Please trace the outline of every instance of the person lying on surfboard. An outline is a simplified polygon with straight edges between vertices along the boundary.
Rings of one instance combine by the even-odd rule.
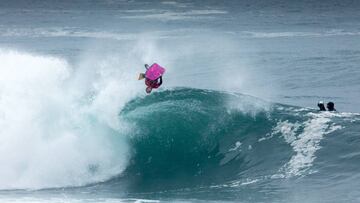
[[[151,93],[152,89],[154,89],[159,88],[162,84],[162,74],[164,74],[165,70],[166,69],[162,67],[155,63],[149,67],[149,65],[145,63],[146,73],[140,73],[139,77],[139,81],[140,80],[145,78],[145,82],[146,86],[147,86],[146,91],[148,94]]]

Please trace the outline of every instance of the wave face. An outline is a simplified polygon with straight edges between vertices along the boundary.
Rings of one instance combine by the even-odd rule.
[[[301,187],[301,181],[313,176],[336,176],[336,172],[323,171],[323,167],[328,167],[327,162],[345,161],[337,157],[328,157],[323,155],[334,146],[327,140],[336,136],[359,129],[359,114],[319,112],[315,110],[288,106],[279,104],[271,104],[250,96],[198,89],[175,89],[155,93],[146,97],[134,99],[123,108],[120,114],[122,118],[134,124],[136,128],[131,137],[132,158],[122,180],[127,179],[132,191],[160,191],[164,193],[189,194],[194,197],[197,190],[199,195],[205,193],[201,198],[212,195],[213,190],[227,191],[224,198],[221,194],[215,194],[216,198],[232,199],[241,194],[247,196],[240,191],[249,191],[243,187],[253,188],[256,192],[272,185],[278,189],[289,190],[294,186]],[[324,162],[317,163],[318,159],[322,160],[331,159]],[[341,136],[339,142],[346,142]],[[269,195],[277,192],[270,190]],[[183,188],[194,188],[189,191]]]
[[[139,178],[147,184],[154,184],[152,188],[168,186],[176,184],[178,188],[182,185],[207,183],[232,179],[241,169],[245,169],[251,165],[240,152],[240,145],[250,146],[250,140],[257,138],[251,136],[253,129],[262,125],[262,129],[256,132],[263,135],[271,129],[272,123],[268,120],[266,111],[258,108],[266,108],[257,104],[255,105],[249,102],[243,106],[243,104],[234,104],[233,110],[229,108],[231,100],[237,96],[218,92],[192,89],[182,89],[172,91],[170,90],[153,94],[143,99],[138,99],[131,102],[122,110],[121,115],[129,121],[135,123],[137,127],[131,142],[134,150],[133,165],[129,167],[128,173],[132,175],[140,174]],[[246,108],[250,111],[244,114],[235,110],[239,108]]]

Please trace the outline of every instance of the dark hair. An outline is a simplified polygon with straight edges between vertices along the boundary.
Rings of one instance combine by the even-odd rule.
[[[328,111],[335,111],[334,104],[333,102],[329,102],[328,101],[327,106]]]
[[[319,102],[318,105],[320,111],[326,111],[324,104]]]

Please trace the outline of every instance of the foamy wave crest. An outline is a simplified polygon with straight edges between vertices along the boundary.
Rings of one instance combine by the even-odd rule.
[[[356,36],[360,35],[360,32],[355,31],[335,30],[328,30],[330,31],[318,32],[259,32],[245,31],[240,33],[243,37],[258,38],[282,38],[287,37],[285,38],[298,37],[323,37],[342,36]]]
[[[131,76],[124,71],[110,68],[115,64],[102,63],[95,70],[90,67],[73,69],[64,59],[54,57],[34,55],[15,51],[0,50],[0,60],[2,64],[0,71],[0,189],[19,189],[26,188],[33,189],[53,187],[79,186],[108,179],[121,173],[126,168],[128,157],[128,148],[124,134],[130,127],[119,120],[117,112],[127,100],[136,94],[136,88],[130,90],[131,82],[126,86],[120,81],[127,80]]]
[[[121,18],[128,19],[157,19],[165,21],[174,20],[192,20],[205,19],[209,19],[214,18],[214,15],[223,15],[228,13],[227,11],[223,10],[218,10],[212,9],[214,10],[191,10],[184,12],[161,11],[157,11],[156,13],[137,15],[128,16],[124,16]]]
[[[291,145],[295,153],[285,165],[279,170],[283,172],[281,175],[277,174],[273,177],[288,177],[302,175],[312,166],[314,161],[316,158],[315,153],[321,148],[320,143],[324,136],[334,131],[342,128],[342,127],[331,122],[331,118],[335,114],[326,112],[324,113],[308,113],[309,118],[310,119],[303,123],[291,123],[288,121],[280,121],[274,129],[274,133],[280,133],[284,137],[285,141]]]
[[[104,39],[122,41],[140,40],[146,36],[146,38],[154,40],[159,39],[163,39],[176,38],[183,37],[189,34],[189,32],[195,32],[202,33],[208,31],[203,29],[195,29],[197,30],[189,29],[178,29],[166,31],[149,31],[145,33],[125,33],[102,31],[79,31],[75,28],[70,27],[66,28],[55,27],[51,28],[14,28],[0,29],[0,37],[18,37],[41,38],[45,37],[52,38],[62,37],[73,38],[79,38],[100,39]]]
[[[40,37],[63,37],[84,38],[107,39],[120,40],[132,40],[136,39],[137,35],[135,34],[118,33],[101,31],[87,31],[89,32],[82,31],[78,31],[74,28],[63,28],[55,27],[53,28],[46,29],[42,28],[30,28],[32,29],[24,28],[6,29],[2,30],[0,36],[7,37],[35,37],[33,38]]]

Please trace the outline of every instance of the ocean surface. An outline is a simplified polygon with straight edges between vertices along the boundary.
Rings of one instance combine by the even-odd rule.
[[[0,202],[106,202],[360,202],[360,1],[350,0],[296,1],[274,0],[243,0],[235,1],[201,0],[165,1],[141,0],[88,0],[60,1],[17,0],[13,1],[0,1]],[[138,74],[144,71],[144,64],[156,62],[167,68],[162,86],[147,96],[144,81],[137,81]],[[316,105],[319,100],[335,103],[336,112],[319,112]]]

